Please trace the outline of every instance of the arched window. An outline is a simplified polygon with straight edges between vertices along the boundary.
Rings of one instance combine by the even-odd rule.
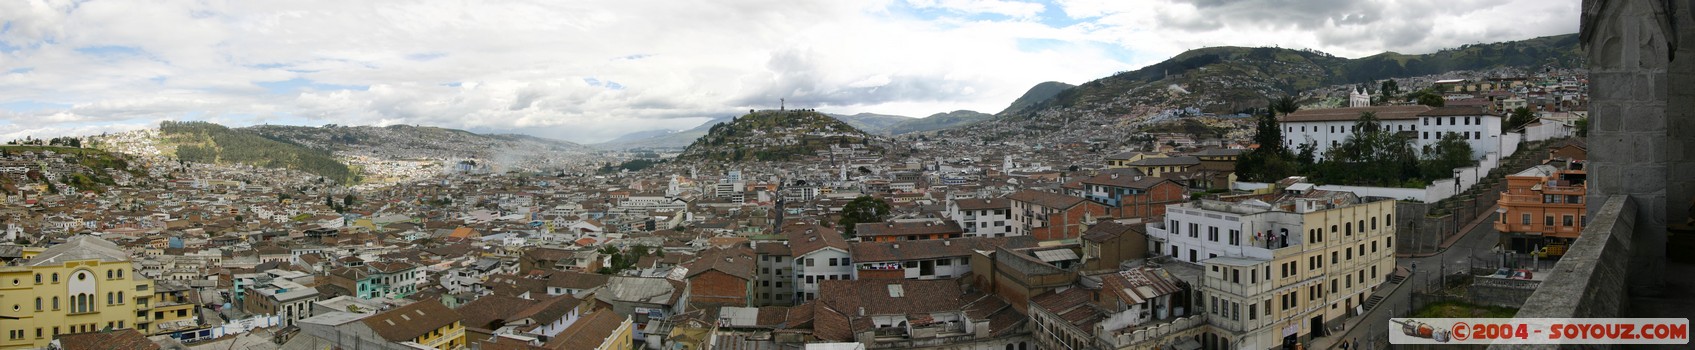
[[[1374,218],[1371,218],[1371,229],[1376,230],[1378,227],[1378,221],[1376,217],[1372,217]]]
[[[1351,237],[1352,231],[1352,223],[1344,223],[1343,228],[1344,226],[1344,234],[1346,235],[1350,235]]]
[[[117,269],[117,278],[121,279],[124,278],[124,271],[123,269],[119,269],[118,271]]]
[[[52,296],[52,306],[53,310],[59,310],[60,308],[60,299],[58,296],[54,296],[53,298]]]
[[[34,274],[34,281],[37,285],[42,283],[42,275],[38,273]]]
[[[108,292],[107,295],[107,304],[110,305],[115,304],[116,299],[113,292]]]
[[[117,293],[117,297],[118,301],[120,304],[125,302],[125,298],[124,293],[123,291],[118,291]]]
[[[55,272],[51,274],[51,279],[52,283],[58,283],[59,281],[59,274]]]
[[[1385,217],[1384,222],[1385,220],[1385,226],[1393,226],[1392,214],[1386,214]]]
[[[36,297],[35,300],[35,311],[42,311],[43,303],[43,301],[41,297]]]
[[[115,275],[114,271],[109,269],[109,270],[106,271],[107,277],[107,279],[114,279]]]

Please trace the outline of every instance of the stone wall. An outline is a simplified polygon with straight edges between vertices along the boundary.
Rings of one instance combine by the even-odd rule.
[[[1673,43],[1668,35],[1673,21],[1689,22],[1689,1],[1662,2],[1585,0],[1582,34],[1583,45],[1588,54],[1591,89],[1589,147],[1589,218],[1595,218],[1602,205],[1615,197],[1628,197],[1639,210],[1635,219],[1637,257],[1628,271],[1634,274],[1628,283],[1643,292],[1650,292],[1660,287],[1665,261],[1666,230],[1669,214],[1680,221],[1687,217],[1688,202],[1695,197],[1695,179],[1687,175],[1695,172],[1695,134],[1688,133],[1695,125],[1690,104],[1691,65],[1695,63],[1695,54],[1685,54],[1677,65],[1679,86],[1674,88],[1668,81]],[[1683,99],[1675,104],[1680,108],[1668,113],[1668,89]],[[1668,114],[1674,114],[1678,117],[1668,121]],[[1695,33],[1682,35],[1686,40]],[[1691,45],[1682,45],[1684,53]]]

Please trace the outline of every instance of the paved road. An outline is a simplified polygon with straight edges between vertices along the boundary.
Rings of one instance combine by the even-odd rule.
[[[1358,317],[1360,321],[1342,334],[1320,344],[1326,346],[1340,339],[1357,339],[1363,349],[1382,348],[1373,345],[1376,339],[1387,340],[1389,318],[1408,316],[1412,311],[1410,297],[1415,289],[1435,283],[1438,274],[1444,270],[1449,274],[1469,269],[1475,257],[1480,262],[1498,259],[1493,249],[1498,242],[1498,234],[1490,223],[1497,218],[1493,212],[1488,219],[1477,226],[1449,248],[1436,255],[1422,258],[1405,258],[1396,260],[1399,266],[1410,269],[1416,261],[1418,268],[1410,279],[1392,293],[1377,307]],[[1385,284],[1385,288],[1393,288],[1393,285]],[[1329,347],[1336,350],[1340,347]]]

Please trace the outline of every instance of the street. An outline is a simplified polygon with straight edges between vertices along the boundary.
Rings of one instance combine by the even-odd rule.
[[[1498,255],[1492,251],[1498,241],[1498,234],[1491,224],[1498,214],[1491,213],[1488,218],[1477,225],[1447,249],[1435,255],[1421,258],[1403,258],[1397,260],[1397,266],[1410,270],[1417,263],[1417,270],[1400,286],[1385,283],[1382,288],[1396,288],[1380,305],[1357,317],[1360,321],[1348,329],[1338,336],[1328,337],[1319,343],[1329,348],[1339,349],[1339,339],[1357,339],[1362,348],[1371,349],[1378,343],[1377,339],[1387,339],[1391,317],[1406,317],[1411,314],[1411,294],[1416,289],[1436,283],[1439,273],[1453,274],[1457,271],[1469,271],[1474,257],[1480,263],[1498,259]]]

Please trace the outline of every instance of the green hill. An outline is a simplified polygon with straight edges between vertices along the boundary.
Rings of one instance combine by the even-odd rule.
[[[1267,98],[1291,95],[1329,85],[1371,83],[1385,79],[1438,74],[1459,70],[1480,70],[1504,67],[1532,67],[1537,66],[1580,67],[1583,60],[1575,33],[1519,41],[1469,45],[1422,55],[1386,53],[1355,59],[1347,59],[1316,51],[1274,48],[1212,47],[1188,51],[1162,62],[1133,71],[1122,72],[1061,91],[1049,98],[1003,115],[1020,119],[1067,110],[1085,110],[1108,115],[1125,114],[1140,106],[1195,107],[1207,112],[1230,113],[1263,106]]]
[[[298,170],[346,183],[357,183],[358,175],[345,164],[335,159],[328,151],[309,148],[293,143],[267,138],[253,131],[229,128],[209,122],[186,122],[166,121],[161,123],[160,130],[164,140],[162,148],[173,151],[179,160],[189,162],[224,164],[243,164],[260,167]]]
[[[995,115],[1006,115],[1018,112],[1049,99],[1063,91],[1076,86],[1061,82],[1050,81],[1037,84],[1021,96],[1005,109]]]
[[[683,161],[741,162],[746,161],[783,161],[796,160],[815,155],[819,151],[827,151],[833,146],[859,145],[876,149],[869,143],[874,137],[842,121],[818,112],[807,110],[773,111],[758,111],[738,117],[731,122],[712,125],[706,134],[687,147],[677,159]]]

